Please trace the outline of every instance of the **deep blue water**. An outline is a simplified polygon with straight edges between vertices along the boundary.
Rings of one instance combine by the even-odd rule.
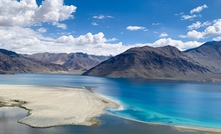
[[[125,110],[119,111],[111,109],[106,110],[107,112],[115,115],[140,121],[172,125],[191,126],[213,128],[221,128],[221,84],[217,83],[204,83],[182,82],[160,81],[153,81],[142,79],[116,79],[95,77],[81,76],[68,75],[44,74],[17,74],[15,75],[0,75],[0,84],[38,85],[57,86],[90,86],[94,87],[93,90],[97,93],[102,94],[122,104]]]

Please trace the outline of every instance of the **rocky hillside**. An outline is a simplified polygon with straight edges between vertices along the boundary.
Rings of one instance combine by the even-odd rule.
[[[61,72],[67,72],[68,70],[68,69],[60,65],[53,64],[49,63],[45,63],[35,60],[27,58],[24,57],[14,52],[3,49],[0,49],[0,73],[13,73],[17,72],[22,73],[44,73]]]
[[[70,70],[83,70],[81,71],[87,70],[97,65],[103,61],[108,59],[111,57],[109,56],[100,56],[90,55],[83,53],[72,53],[68,54],[66,53],[57,53],[59,54],[51,53],[38,53],[36,54],[30,55],[26,55],[26,57],[37,60],[42,62],[49,63],[59,64],[64,66]]]
[[[208,42],[204,44],[199,47],[185,51],[186,54],[190,57],[197,62],[198,62],[203,65],[203,66],[208,68],[215,73],[221,73],[221,42],[211,41],[213,42]]]
[[[137,78],[137,77],[142,78],[171,78],[179,76],[195,75],[208,73],[211,71],[200,64],[187,56],[186,54],[180,51],[176,47],[168,46],[156,48],[146,46],[144,47],[140,47],[132,48],[123,53],[103,62],[95,67],[84,73],[83,75],[99,76],[110,77],[120,78],[124,77]]]

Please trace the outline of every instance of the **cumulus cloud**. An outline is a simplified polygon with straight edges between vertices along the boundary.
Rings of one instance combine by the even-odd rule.
[[[195,8],[190,11],[191,14],[195,13],[199,13],[200,12],[204,9],[208,8],[209,7],[205,4],[201,6],[199,6]]]
[[[198,39],[204,38],[203,35],[204,34],[195,30],[191,30],[193,31],[189,31],[187,34],[187,37],[195,40],[200,40]]]
[[[17,26],[15,27],[0,27],[0,47],[3,48],[15,51],[19,53],[28,53],[30,54],[40,52],[51,52],[58,53],[65,52],[69,53],[76,52],[82,52],[90,54],[101,55],[116,55],[123,52],[132,47],[135,47],[147,45],[155,47],[159,47],[169,45],[177,47],[181,50],[185,50],[191,48],[196,47],[202,44],[202,43],[195,41],[183,42],[179,40],[174,40],[170,38],[163,38],[151,43],[135,44],[131,44],[127,45],[120,42],[115,42],[118,40],[115,38],[105,38],[105,36],[102,32],[95,34],[89,33],[76,37],[69,35],[64,35],[57,38],[52,38],[43,36],[40,32],[32,30],[31,28],[25,28]]]
[[[212,39],[215,41],[221,41],[221,36],[218,37]]]
[[[76,7],[72,5],[68,6],[64,5],[64,0],[44,0],[40,6],[37,5],[36,0],[19,0],[21,1],[13,0],[0,0],[0,26],[28,26],[33,25],[37,23],[47,22],[52,23],[57,23],[73,17],[72,13],[76,12]]]
[[[189,30],[198,29],[202,27],[204,27],[209,25],[212,24],[208,21],[202,23],[199,21],[195,22],[197,23],[193,23],[190,25],[188,27]]]
[[[129,26],[125,29],[132,31],[142,30],[145,31],[147,30],[146,27],[138,26]]]
[[[157,47],[167,46],[168,45],[176,47],[180,50],[182,51],[185,50],[192,48],[197,47],[203,44],[203,43],[195,41],[192,41],[184,42],[180,40],[174,40],[170,38],[164,38],[160,39],[156,41],[152,44],[152,46]]]
[[[162,33],[161,33],[159,37],[161,38],[169,36],[168,35],[168,34],[164,32]]]
[[[217,19],[219,20],[214,20],[212,25],[207,27],[204,31],[200,32],[195,30],[189,31],[186,36],[189,38],[191,38],[195,40],[197,40],[207,38],[213,36],[220,36],[221,34],[221,19]]]
[[[102,15],[94,16],[92,17],[95,19],[99,19],[102,20],[100,19],[111,18],[115,18],[112,16],[107,16],[100,14]]]
[[[51,52],[58,53],[65,52],[69,53],[76,52],[82,52],[90,54],[101,55],[111,55],[109,54],[115,55],[120,53],[130,48],[131,47],[136,46],[138,45],[126,46],[121,43],[123,42],[115,42],[118,40],[115,38],[106,39],[105,36],[102,32],[96,34],[88,33],[87,34],[76,37],[75,37],[71,35],[64,35],[60,37],[56,38],[52,38],[43,36],[39,31],[42,31],[43,29],[35,31],[30,28],[25,28],[17,26],[13,27],[0,27],[0,48],[4,48],[6,49],[15,51],[19,53],[29,53],[29,54],[41,52]],[[24,32],[19,32],[22,31]]]

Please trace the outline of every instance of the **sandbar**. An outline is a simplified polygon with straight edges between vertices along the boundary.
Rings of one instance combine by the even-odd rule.
[[[0,106],[18,106],[29,110],[29,116],[22,118],[17,122],[28,125],[32,127],[43,128],[56,126],[69,125],[80,125],[89,126],[98,125],[99,121],[94,118],[106,113],[103,111],[108,108],[116,107],[122,107],[116,103],[98,95],[87,89],[83,87],[82,88],[60,87],[44,87],[38,86],[16,85],[0,85]]]

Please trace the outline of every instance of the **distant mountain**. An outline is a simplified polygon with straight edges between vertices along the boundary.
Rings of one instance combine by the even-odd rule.
[[[170,78],[190,75],[205,74],[210,72],[210,70],[200,64],[187,56],[186,54],[178,50],[177,48],[170,46],[155,48],[147,46],[143,46],[145,47],[140,47],[132,48],[128,50],[121,54],[111,58],[109,60],[105,61],[86,72],[82,75],[101,76],[108,77],[123,78],[127,77],[132,78]]]
[[[14,52],[3,49],[0,49],[0,73],[4,74],[5,73],[12,73],[16,72],[25,73],[44,73],[61,72],[67,72],[68,70],[68,69],[60,65],[53,64],[49,63],[45,63],[35,60],[27,58],[24,57]]]
[[[215,73],[221,73],[221,41],[217,42],[215,41],[211,41],[213,42],[208,42],[204,44],[199,47],[195,48],[185,51],[186,55],[190,57],[197,62],[198,62],[203,65],[203,66],[208,68]]]
[[[71,54],[61,53],[56,54],[54,53],[38,53],[36,54],[30,55],[26,55],[26,57],[37,60],[42,62],[49,63],[59,64],[62,65],[67,68],[71,71],[72,70],[79,70],[84,71],[89,69],[110,58],[110,56],[100,56],[90,55],[83,53],[69,53]]]

